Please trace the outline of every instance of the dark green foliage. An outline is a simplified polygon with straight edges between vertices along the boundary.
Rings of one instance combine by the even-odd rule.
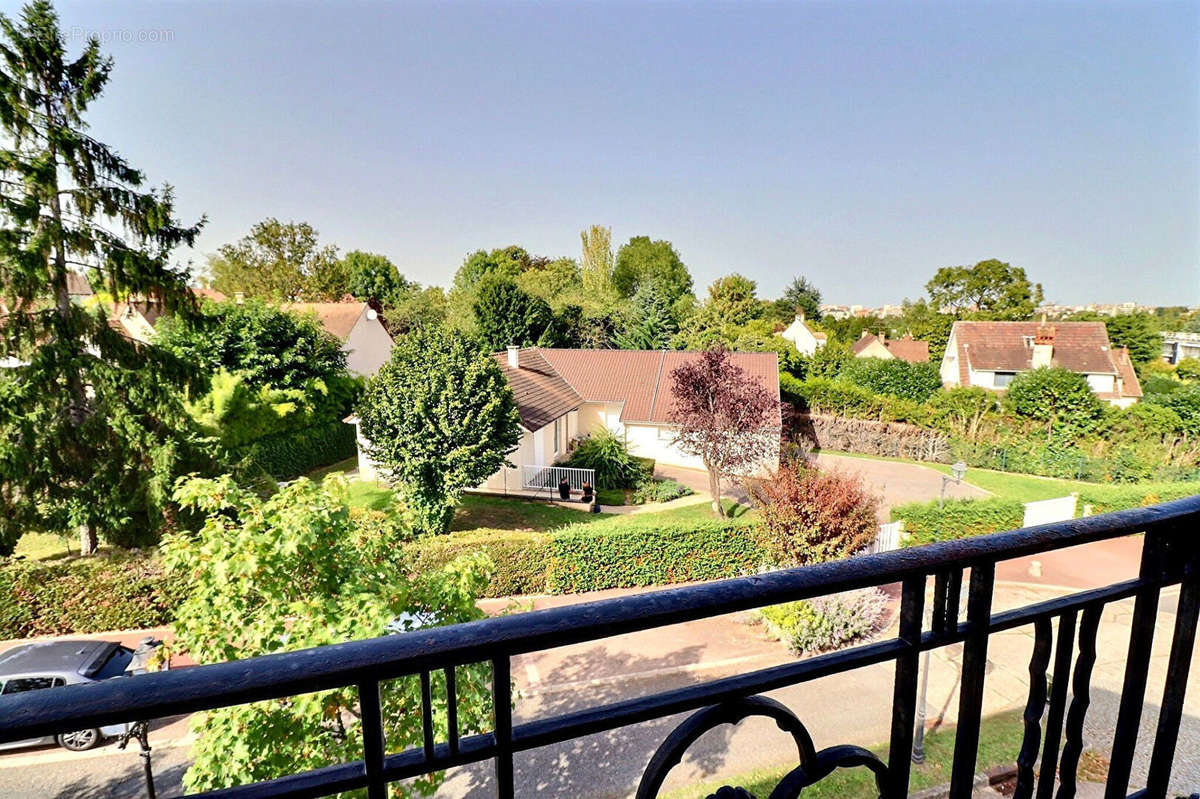
[[[409,294],[419,289],[417,284],[406,279],[389,259],[382,255],[355,250],[347,253],[343,259],[343,267],[346,273],[346,291],[358,299],[363,301],[374,300],[389,308],[393,307],[402,301]]]
[[[483,482],[506,462],[506,456],[520,443],[520,421],[514,395],[498,363],[476,343],[458,332],[433,329],[416,331],[396,342],[390,359],[369,382],[357,409],[369,454],[401,492],[421,531],[445,533],[462,492]]]
[[[797,313],[803,313],[808,320],[815,321],[820,321],[822,317],[820,309],[821,293],[812,282],[802,275],[794,279],[786,288],[781,298],[772,303],[769,313],[772,320],[784,324],[790,323]]]
[[[1176,390],[1166,393],[1159,393],[1146,398],[1145,403],[1169,409],[1175,413],[1180,420],[1179,432],[1194,435],[1200,434],[1200,383],[1183,384]]]
[[[626,319],[624,327],[616,336],[616,343],[619,348],[633,350],[662,350],[668,348],[674,335],[678,332],[678,324],[674,314],[672,301],[657,283],[653,282],[639,287],[633,298],[632,307]]]
[[[1185,381],[1200,381],[1200,358],[1192,357],[1181,359],[1176,365],[1175,372],[1179,379]]]
[[[995,393],[978,387],[954,387],[934,392],[927,402],[930,413],[930,423],[936,427],[972,441],[976,439],[981,425],[986,418],[999,410],[999,404]]]
[[[83,634],[108,631],[160,627],[172,622],[175,609],[187,592],[184,580],[166,575],[157,557],[152,555],[107,553],[91,558],[77,558],[54,562],[16,562],[0,566],[0,640],[55,635]]]
[[[786,366],[788,371],[795,377],[801,380],[816,377],[832,378],[838,375],[845,366],[854,359],[853,353],[848,346],[837,342],[830,342],[826,346],[818,348],[812,355],[806,356],[798,354],[788,358]]]
[[[1134,364],[1145,364],[1160,358],[1162,353],[1162,339],[1159,335],[1155,319],[1149,314],[1141,313],[1120,314],[1105,320],[1105,325],[1112,347],[1116,348],[1125,347],[1129,349],[1130,357]]]
[[[1023,520],[1025,506],[1019,500],[998,499],[947,500],[943,508],[939,508],[937,502],[905,504],[892,509],[891,513],[893,520],[903,520],[907,544],[916,545],[963,538],[1019,528]]]
[[[662,240],[653,241],[647,236],[634,236],[618,250],[612,280],[614,286],[622,297],[633,297],[638,291],[653,285],[669,304],[692,292],[692,279],[687,268],[670,242]]]
[[[717,579],[757,572],[770,561],[756,540],[752,525],[744,522],[715,520],[701,522],[657,521],[649,519],[635,523],[625,522],[619,526],[605,522],[565,528],[554,535],[548,567],[548,589],[554,593],[573,593],[619,587],[644,586]]]
[[[280,388],[300,388],[314,378],[327,379],[346,371],[346,355],[337,339],[326,332],[314,318],[296,313],[289,313],[259,301],[249,301],[241,304],[231,302],[205,303],[197,316],[190,318],[179,317],[161,320],[157,330],[157,342],[166,350],[210,373],[223,371],[244,373],[253,387],[267,385]]]
[[[671,479],[649,479],[642,482],[637,488],[632,497],[633,504],[644,504],[654,502],[667,502],[694,494],[692,489]]]
[[[1004,399],[1005,405],[1018,415],[1044,423],[1048,434],[1064,437],[1095,430],[1104,414],[1104,405],[1090,388],[1084,376],[1060,367],[1044,367],[1018,374],[1009,386]]]
[[[547,301],[524,292],[512,279],[488,279],[480,286],[477,299],[473,307],[481,339],[490,351],[499,351],[510,345],[527,346],[554,342],[542,342],[548,332],[554,337],[554,316]]]
[[[234,457],[246,460],[250,465],[259,468],[277,479],[291,479],[353,456],[356,451],[354,427],[337,419],[325,423],[269,435],[258,438],[246,446],[233,452]]]
[[[0,216],[0,292],[6,309],[0,331],[0,359],[14,357],[25,364],[4,370],[0,388],[0,552],[26,530],[80,531],[84,552],[93,550],[97,531],[114,540],[129,540],[165,525],[170,483],[182,472],[211,468],[209,448],[198,439],[182,408],[181,392],[194,376],[189,366],[152,347],[141,346],[110,329],[104,313],[87,311],[71,302],[66,286],[72,264],[83,267],[93,282],[121,300],[136,295],[168,313],[185,313],[193,306],[185,271],[172,265],[174,250],[193,243],[201,224],[186,226],[175,219],[171,187],[147,189],[144,175],[87,132],[86,113],[106,87],[113,65],[92,36],[77,59],[70,60],[56,13],[48,2],[33,2],[23,8],[19,21],[0,16]]]
[[[898,359],[857,358],[846,363],[838,374],[838,378],[877,393],[911,400],[920,403],[929,399],[942,385],[937,367],[930,363],[911,363]]]
[[[628,451],[625,442],[605,428],[594,433],[581,441],[568,459],[560,464],[565,467],[591,469],[595,471],[596,486],[605,489],[633,489],[648,476],[645,469]],[[653,465],[649,471],[652,475]]]
[[[927,424],[929,420],[929,410],[926,406],[911,400],[874,393],[870,390],[844,380],[832,380],[825,378],[811,378],[801,382],[781,377],[781,393],[801,411],[857,418],[904,422],[910,424]]]

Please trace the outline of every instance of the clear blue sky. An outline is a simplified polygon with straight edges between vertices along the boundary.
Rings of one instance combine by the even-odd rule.
[[[435,3],[61,2],[64,29],[101,31],[117,62],[110,90],[92,114],[94,132],[158,180],[175,184],[181,213],[211,219],[194,259],[236,238],[264,216],[310,221],[328,243],[386,253],[412,279],[446,285],[467,251],[516,243],[545,256],[578,255],[580,230],[592,223],[611,225],[616,243],[640,233],[673,241],[701,287],[735,269],[755,279],[767,297],[801,272],[815,281],[830,302],[875,304],[919,296],[935,268],[996,257],[1024,267],[1057,302],[1200,303],[1200,3],[727,3]]]

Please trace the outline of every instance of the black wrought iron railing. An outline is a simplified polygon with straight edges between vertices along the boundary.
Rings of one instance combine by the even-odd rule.
[[[1151,507],[800,568],[289,653],[0,698],[0,743],[127,721],[156,718],[346,686],[358,686],[364,733],[362,760],[209,793],[220,797],[316,797],[364,787],[370,797],[384,797],[390,782],[479,761],[494,760],[496,795],[511,798],[523,787],[514,783],[514,754],[688,711],[698,711],[669,735],[647,766],[636,796],[655,797],[667,772],[707,729],[765,715],[793,736],[798,752],[796,765],[769,795],[774,799],[794,797],[838,768],[869,768],[884,798],[908,796],[920,656],[926,650],[962,643],[961,680],[950,797],[966,799],[973,789],[991,635],[1031,625],[1034,637],[1023,745],[1015,753],[1018,799],[1074,796],[1101,613],[1108,603],[1133,598],[1132,626],[1104,797],[1127,797],[1142,713],[1161,589],[1180,584],[1164,689],[1142,789],[1131,796],[1166,797],[1180,729],[1200,602],[1200,496]],[[866,587],[901,584],[898,635],[847,650],[514,725],[510,669],[513,656],[774,604]],[[762,693],[889,660],[895,664],[890,746],[886,761],[865,749],[844,744],[817,750],[801,719]],[[1133,534],[1145,534],[1138,577],[999,613],[992,610],[996,564],[1001,561]],[[455,706],[455,666],[491,662],[495,711],[493,731],[462,736],[452,711],[446,729],[434,729],[431,674],[442,671],[450,710]],[[424,746],[387,755],[380,715],[380,681],[416,675],[422,683]],[[933,582],[931,624],[923,623],[929,579]],[[958,606],[963,580],[967,585],[965,609]]]

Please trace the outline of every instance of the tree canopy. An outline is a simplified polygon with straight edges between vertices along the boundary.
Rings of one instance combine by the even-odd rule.
[[[250,233],[237,242],[224,245],[210,263],[212,287],[229,296],[241,293],[247,296],[278,300],[337,301],[346,291],[347,272],[334,246],[320,246],[318,231],[306,222],[282,222],[275,218],[269,218],[252,226]]]
[[[514,396],[498,363],[474,341],[459,332],[433,329],[415,331],[396,342],[390,359],[369,382],[357,408],[362,435],[370,442],[366,450],[387,477],[396,484],[420,531],[439,533],[446,531],[463,490],[477,486],[499,469],[520,439],[520,421]]]
[[[386,256],[354,250],[347,253],[343,259],[343,267],[346,277],[346,292],[363,301],[374,300],[386,307],[392,307],[402,302],[410,293],[419,289],[419,285],[406,279]]]
[[[404,545],[413,536],[394,516],[350,510],[344,478],[332,475],[319,485],[301,477],[266,500],[238,487],[228,478],[187,481],[177,492],[178,501],[207,518],[197,534],[165,539],[162,554],[169,572],[187,578],[189,589],[175,616],[176,646],[200,663],[214,663],[382,636],[392,631],[465,622],[482,617],[474,601],[489,579],[490,563],[480,554],[465,555],[440,568],[415,568]],[[358,691],[354,686],[216,709],[197,717],[193,761],[183,780],[188,792],[213,790],[355,760],[362,755],[362,723]],[[388,746],[397,750],[422,745],[421,687],[415,676],[380,682],[383,727]],[[469,665],[456,668],[457,723],[464,732],[490,728],[489,668]],[[392,796],[431,795],[445,775],[438,772],[392,788]],[[434,674],[433,721],[445,729],[447,712],[445,687]]]
[[[974,311],[988,313],[994,318],[1015,319],[1027,319],[1043,298],[1041,285],[1030,282],[1024,269],[995,259],[989,259],[970,266],[941,267],[926,285],[931,305],[936,309],[951,308],[956,315]]]
[[[1131,360],[1136,364],[1144,364],[1161,358],[1163,344],[1153,317],[1146,313],[1118,314],[1104,321],[1111,345],[1115,348],[1125,347],[1129,349]]]
[[[287,311],[260,301],[250,300],[243,303],[227,302],[203,304],[198,314],[186,317],[179,316],[161,320],[156,331],[156,342],[164,349],[212,374],[222,370],[244,374],[252,386],[271,386],[281,388],[300,388],[313,379],[327,379],[346,370],[346,355],[337,339],[325,331],[313,317]]]
[[[775,320],[786,324],[790,322],[798,312],[802,312],[808,320],[820,321],[822,315],[820,310],[821,294],[815,285],[804,276],[798,276],[790,282],[785,289],[781,298],[772,303],[771,313]]]
[[[1060,367],[1043,367],[1018,374],[1009,385],[1004,401],[1016,414],[1045,423],[1048,435],[1068,436],[1093,431],[1104,414],[1104,405],[1091,389],[1083,375]]]
[[[110,328],[103,310],[88,311],[71,302],[67,283],[72,269],[81,270],[116,299],[142,298],[169,312],[186,313],[192,304],[185,271],[170,265],[172,251],[193,243],[202,223],[186,225],[175,218],[172,188],[147,189],[144,174],[87,132],[85,115],[107,86],[114,62],[102,54],[97,37],[88,38],[77,58],[70,59],[57,16],[50,3],[39,0],[26,5],[17,20],[0,14],[0,204],[0,293],[8,309],[0,333],[0,356],[17,362],[0,375],[0,553],[10,551],[17,535],[29,530],[79,531],[83,553],[95,551],[97,530],[112,541],[137,542],[164,526],[172,482],[181,471],[201,468],[209,457],[183,410],[180,391],[193,375],[186,365],[155,347],[138,345]]]
[[[647,236],[634,236],[618,250],[612,276],[613,285],[622,297],[631,298],[642,288],[650,284],[657,285],[659,292],[672,303],[682,296],[692,292],[692,277],[671,242],[663,240],[652,240]]]
[[[532,296],[521,289],[514,280],[502,278],[488,278],[482,284],[473,308],[480,337],[486,347],[492,351],[504,350],[508,345],[529,346],[542,342],[548,344],[555,343],[546,339],[554,337],[554,316],[548,303],[539,297]]]

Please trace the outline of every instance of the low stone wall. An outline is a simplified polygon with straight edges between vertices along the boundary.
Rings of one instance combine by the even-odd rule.
[[[807,450],[824,449],[880,456],[901,457],[915,460],[947,463],[951,460],[948,436],[941,432],[908,424],[813,414],[798,414],[794,417],[792,435],[794,442]]]

